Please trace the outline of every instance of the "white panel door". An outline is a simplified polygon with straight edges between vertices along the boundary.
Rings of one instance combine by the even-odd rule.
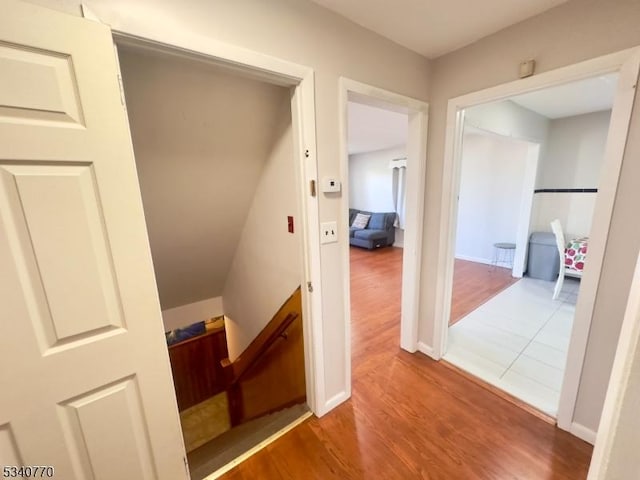
[[[0,465],[49,465],[55,467],[55,478],[119,480],[134,479],[188,479],[180,427],[127,121],[118,86],[117,69],[109,27],[28,4],[3,0],[0,18]]]

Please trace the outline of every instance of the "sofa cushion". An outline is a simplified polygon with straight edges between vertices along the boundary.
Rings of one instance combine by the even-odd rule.
[[[354,233],[357,231],[362,230],[355,227],[349,227],[349,236],[350,238],[354,237]]]
[[[360,212],[356,209],[350,208],[349,211],[349,225],[352,225],[353,221],[355,218],[357,213],[359,213]]]
[[[352,225],[350,226],[363,229],[367,227],[369,221],[371,216],[360,213],[358,213],[353,221]]]
[[[373,213],[369,221],[367,228],[375,230],[385,230],[385,216],[388,214],[382,213]]]
[[[354,233],[354,237],[360,239],[368,240],[379,239],[387,239],[387,232],[384,230],[365,229],[363,230],[356,230]]]

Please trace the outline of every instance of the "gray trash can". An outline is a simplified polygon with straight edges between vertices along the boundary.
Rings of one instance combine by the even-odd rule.
[[[559,272],[559,257],[554,233],[549,232],[534,232],[530,235],[528,258],[527,273],[529,277],[550,281],[555,281]]]

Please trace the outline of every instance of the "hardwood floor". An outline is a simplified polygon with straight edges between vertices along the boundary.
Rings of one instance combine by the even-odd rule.
[[[352,248],[352,333],[353,389],[352,398],[321,418],[311,418],[241,464],[222,477],[227,480],[256,479],[410,479],[419,478],[445,480],[502,479],[557,479],[576,480],[585,479],[592,450],[590,445],[537,418],[453,371],[421,354],[410,354],[399,349],[399,343],[400,249],[386,248],[370,252]]]
[[[462,318],[505,289],[519,280],[512,277],[509,269],[463,260],[455,259],[451,312],[449,325],[453,325]]]

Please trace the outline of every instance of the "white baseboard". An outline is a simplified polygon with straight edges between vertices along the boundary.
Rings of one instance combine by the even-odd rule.
[[[457,259],[463,260],[490,265],[494,264],[493,263],[491,259],[487,259],[483,258],[469,256],[456,254],[455,257]]]
[[[188,326],[188,325],[214,317],[220,316],[224,314],[222,297],[216,297],[180,306],[162,311],[163,322],[166,331]]]
[[[597,437],[597,432],[594,431],[580,424],[573,422],[571,425],[569,432],[575,436],[593,445],[594,445]]]
[[[325,402],[325,405],[321,406],[320,411],[314,413],[319,417],[323,416],[336,407],[350,398],[350,396],[345,390],[335,395]]]
[[[439,360],[435,355],[434,350],[432,347],[422,342],[418,342],[418,351],[422,353],[435,360]]]

